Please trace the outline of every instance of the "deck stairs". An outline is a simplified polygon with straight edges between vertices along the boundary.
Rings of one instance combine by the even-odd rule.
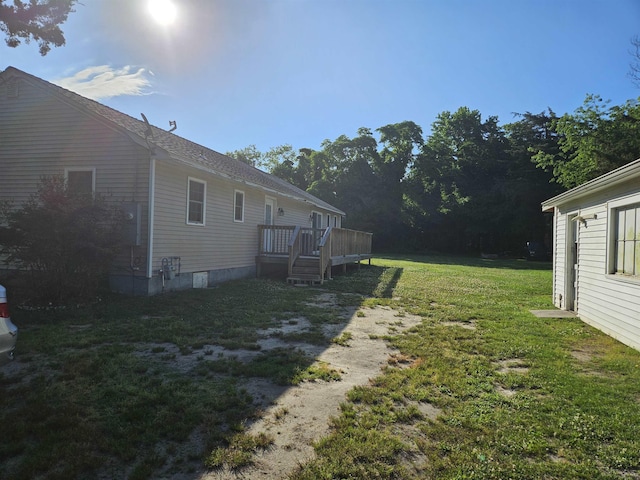
[[[287,278],[287,282],[293,284],[309,284],[311,285],[322,284],[322,277],[320,269],[320,258],[317,256],[300,256],[295,261],[291,269],[291,273]]]

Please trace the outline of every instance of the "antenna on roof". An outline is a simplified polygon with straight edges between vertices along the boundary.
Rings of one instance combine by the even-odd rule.
[[[169,132],[172,132],[177,129],[177,126],[176,121],[169,121],[170,128]]]
[[[147,127],[146,131],[145,132],[145,138],[146,138],[150,137],[153,138],[153,133],[150,125],[148,121],[146,115],[145,117],[144,113],[141,113],[141,115]]]

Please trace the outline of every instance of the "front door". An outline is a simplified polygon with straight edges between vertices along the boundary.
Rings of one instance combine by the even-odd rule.
[[[274,224],[274,216],[275,200],[271,198],[266,198],[265,201],[264,224],[270,226]],[[263,246],[263,250],[267,253],[272,252],[273,234],[272,230],[268,229],[264,230]]]

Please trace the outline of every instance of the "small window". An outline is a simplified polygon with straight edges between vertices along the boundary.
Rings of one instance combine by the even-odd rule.
[[[615,230],[615,262],[614,273],[632,276],[640,276],[640,204],[636,204],[630,206],[619,208],[615,210],[616,229]]]
[[[239,222],[244,222],[244,192],[236,190],[234,194],[234,221]]]
[[[188,179],[188,191],[187,195],[188,199],[187,212],[187,224],[200,225],[204,225],[205,213],[206,183],[202,181],[190,178]]]
[[[95,190],[95,169],[66,169],[65,174],[68,192],[77,195],[92,195]]]

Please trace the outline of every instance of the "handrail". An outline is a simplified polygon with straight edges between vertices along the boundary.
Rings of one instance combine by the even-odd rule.
[[[313,257],[318,258],[321,279],[324,280],[327,271],[330,279],[332,261],[342,264],[371,256],[372,248],[372,233],[334,227],[328,227],[324,229],[316,229],[307,227],[293,226],[258,225],[258,251],[260,256],[287,256],[289,277],[292,275],[295,262],[300,257]]]
[[[325,273],[330,264],[331,260],[331,239],[333,227],[327,227],[326,231],[321,238],[319,242],[320,263],[320,267],[321,281],[325,281],[324,280]]]

